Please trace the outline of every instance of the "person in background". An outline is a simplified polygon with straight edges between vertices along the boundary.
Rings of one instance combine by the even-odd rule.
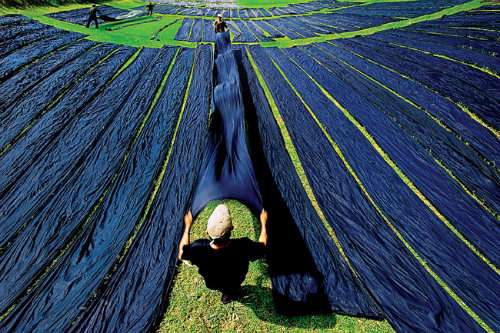
[[[98,29],[98,26],[97,13],[99,13],[98,9],[95,4],[93,4],[89,11],[89,16],[86,28],[89,28],[91,21],[94,21],[95,23],[96,28]]]
[[[216,19],[213,23],[213,27],[215,28],[216,33],[226,32],[225,31],[226,27],[229,31],[229,29],[225,21],[222,20],[222,14],[219,13],[217,16],[218,16],[217,21]]]
[[[148,14],[146,15],[151,16],[152,16],[153,11],[155,6],[150,2],[147,6],[146,4],[147,11],[148,9]]]
[[[259,239],[255,242],[246,237],[234,239],[230,238],[233,227],[229,210],[226,205],[218,205],[209,219],[206,232],[210,239],[199,239],[190,244],[189,234],[193,220],[192,212],[188,212],[184,218],[185,230],[179,245],[179,260],[190,260],[194,265],[198,266],[200,275],[204,278],[207,288],[222,291],[222,303],[227,304],[236,298],[239,287],[245,279],[249,266],[249,261],[254,261],[262,257],[267,243],[267,212],[263,209],[260,215],[261,231]]]

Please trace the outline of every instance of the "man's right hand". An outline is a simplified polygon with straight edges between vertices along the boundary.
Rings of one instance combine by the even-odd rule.
[[[268,216],[267,211],[266,211],[263,209],[260,215],[260,220],[261,224],[265,226],[267,223]]]
[[[264,244],[264,246],[267,246],[267,241],[268,237],[267,232],[267,222],[268,216],[267,212],[263,209],[260,215],[261,227],[261,233],[259,238],[258,241],[259,242]]]
[[[184,216],[184,220],[186,228],[190,228],[193,222],[193,217],[191,211],[190,211]]]

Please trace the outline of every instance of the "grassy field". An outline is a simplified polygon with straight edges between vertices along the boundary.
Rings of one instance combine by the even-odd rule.
[[[196,268],[187,263],[180,264],[177,275],[174,281],[169,301],[159,332],[217,332],[221,331],[240,332],[255,332],[259,331],[280,332],[393,332],[392,327],[387,322],[329,314],[309,316],[287,317],[277,313],[272,300],[271,283],[265,258],[250,265],[250,269],[242,288],[240,298],[234,302],[224,306],[220,301],[220,293],[207,289]],[[110,23],[102,25],[100,29],[84,27],[44,17],[48,13],[85,7],[89,6],[71,2],[63,7],[57,7],[57,0],[44,0],[29,3],[35,5],[43,3],[45,7],[32,7],[23,9],[7,7],[17,5],[5,2],[17,0],[1,0],[0,14],[20,13],[44,23],[56,26],[63,29],[89,34],[88,38],[93,40],[134,46],[160,48],[165,44],[194,47],[195,43],[182,42],[172,40],[182,21],[176,22],[158,35],[160,41],[150,41],[151,37],[158,29],[174,21],[177,17],[163,15],[160,21],[139,25],[110,32],[103,28],[120,26],[126,23]],[[383,30],[401,27],[410,23],[432,19],[459,11],[477,8],[482,4],[480,0],[475,0],[469,3],[445,10],[440,13],[403,21],[390,23],[374,28],[348,33],[329,35],[294,41],[285,38],[275,42],[266,43],[264,46],[290,47],[296,45],[369,34]],[[236,201],[225,201],[231,211],[236,228],[232,234],[236,237],[249,237],[256,240],[261,229],[257,220],[245,206]],[[285,127],[281,125],[289,152],[305,187],[320,216],[321,212],[308,185],[306,178]],[[213,202],[196,218],[192,231],[192,240],[206,237],[204,232],[208,216],[218,203]],[[244,0],[237,3],[250,7],[270,7],[302,2],[264,1],[254,1]],[[137,0],[123,0],[101,3],[126,9],[144,5],[144,2]],[[146,21],[150,18],[137,18],[133,22]],[[358,2],[381,2],[385,0],[365,1]]]
[[[271,283],[265,258],[250,264],[249,271],[241,289],[239,299],[227,305],[223,305],[220,300],[221,293],[206,288],[203,280],[197,272],[197,267],[185,262],[181,264],[170,295],[169,306],[160,327],[159,332],[256,332],[264,331],[271,332],[393,332],[388,322],[328,314],[289,317],[277,314],[272,300]],[[194,222],[191,235],[193,240],[205,237],[206,222],[212,211],[217,205],[222,202],[228,205],[232,215],[235,227],[232,237],[248,237],[256,241],[260,232],[260,223],[247,207],[234,200],[226,200],[210,203]]]

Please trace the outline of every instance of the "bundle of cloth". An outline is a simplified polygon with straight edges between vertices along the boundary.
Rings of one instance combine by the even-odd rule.
[[[212,110],[210,122],[210,136],[204,155],[197,186],[192,200],[191,209],[194,217],[211,201],[231,198],[242,202],[259,213],[264,208],[256,177],[246,140],[244,111],[240,80],[236,62],[231,47],[229,31],[223,33],[217,33],[215,44],[213,71],[213,93]]]
[[[130,12],[126,14],[120,15],[114,18],[106,15],[100,14],[99,19],[110,22],[113,22],[125,20],[134,18],[139,17],[146,15],[146,10],[136,10]]]

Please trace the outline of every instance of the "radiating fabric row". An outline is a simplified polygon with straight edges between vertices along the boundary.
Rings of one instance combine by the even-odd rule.
[[[500,96],[497,23],[487,6],[483,11],[461,14],[371,35],[282,49],[232,45],[239,73],[248,128],[248,140],[264,206],[275,219],[268,233],[278,235],[267,254],[275,302],[280,311],[298,313],[323,311],[385,319],[398,331],[484,331],[444,288],[443,283],[494,331],[500,331],[499,227],[500,199],[500,119],[498,115]],[[17,304],[0,322],[0,332],[56,332],[155,331],[165,309],[177,262],[177,246],[183,229],[182,220],[193,193],[207,140],[212,89],[213,46],[200,44],[195,48],[142,49],[87,40],[84,35],[47,26],[20,15],[0,16],[0,226],[0,314]],[[289,138],[327,225],[323,224],[302,184],[284,140],[285,133]],[[183,32],[188,40],[198,41],[213,33],[210,20],[190,19]],[[233,20],[241,35],[252,24],[266,20]]]
[[[223,18],[251,18],[266,17],[288,15],[300,15],[318,11],[325,9],[332,9],[350,6],[357,3],[339,2],[331,0],[326,1],[314,1],[306,3],[288,5],[287,7],[275,7],[267,9],[261,8],[243,8],[240,6],[225,6],[221,3],[215,3],[213,6],[204,6],[207,8],[199,8],[199,3],[190,4],[191,7],[180,6],[179,4],[175,5],[159,5],[155,7],[155,12],[172,15],[195,16],[213,17],[221,14]],[[218,4],[222,6],[217,7]]]
[[[176,197],[158,203],[171,205],[158,213],[175,208],[181,218],[196,177],[196,167],[201,150],[208,115],[211,90],[210,78],[211,46],[194,49],[168,47],[158,50],[145,48],[139,51],[131,47],[80,40],[51,54],[61,60],[60,66],[41,60],[35,63],[42,71],[37,85],[24,85],[25,92],[34,96],[45,88],[55,85],[46,96],[42,95],[43,101],[60,97],[57,103],[49,106],[39,103],[28,107],[28,100],[17,98],[12,105],[22,102],[34,117],[14,139],[0,157],[2,161],[3,183],[1,220],[6,232],[2,234],[1,272],[2,276],[2,313],[6,311],[42,274],[67,246],[71,244],[49,272],[0,324],[1,331],[40,331],[68,329],[83,310],[114,266],[147,206],[159,177],[173,139],[178,120],[182,118],[163,186],[168,189],[157,193]],[[148,285],[145,291],[151,293],[151,299],[139,298],[149,304],[136,306],[152,313],[140,315],[139,332],[156,323],[164,298],[160,295],[169,289]],[[150,270],[146,272],[162,278],[161,286],[168,285],[175,271],[176,247],[163,245],[170,236],[172,243],[177,241],[175,232],[151,243],[155,249],[172,253],[170,262],[163,256],[157,258],[166,274],[157,274]],[[30,69],[29,65],[2,83],[20,90],[13,82],[22,82]],[[182,226],[175,217],[168,223],[155,217],[158,224],[152,231],[152,237],[165,226]],[[129,251],[128,261],[135,252],[138,265],[145,264],[144,258],[154,259],[154,255],[146,255],[144,250]],[[193,63],[195,76],[208,78],[188,84]],[[183,167],[178,166],[188,149],[195,149]],[[184,188],[184,202],[179,191],[169,192],[170,187]],[[133,301],[114,303],[119,307],[129,307]],[[151,106],[162,83],[163,87],[155,105]],[[135,273],[141,269],[133,268],[130,279],[137,280]],[[19,205],[26,207],[24,214],[14,208]],[[182,108],[187,89],[189,91],[187,105]],[[153,298],[159,302],[156,308],[150,306]],[[62,78],[71,74],[69,86]],[[151,223],[145,223],[141,233],[151,227]],[[8,113],[15,124],[17,113]],[[188,177],[183,181],[180,172]],[[134,309],[129,315],[138,315]],[[98,202],[100,208],[93,212]],[[61,92],[64,83],[67,89]]]
[[[277,38],[286,37],[290,39],[300,39],[320,36],[326,34],[332,34],[360,30],[378,26],[387,23],[397,21],[397,19],[377,17],[364,18],[360,21],[360,16],[354,15],[324,14],[315,14],[310,16],[298,17],[290,17],[277,19],[255,20],[241,20],[237,19],[225,20],[234,37],[232,42],[237,43],[250,43],[271,41]],[[184,19],[175,37],[175,40],[198,42],[202,41],[213,42],[214,34],[211,20],[198,18],[184,18]]]
[[[372,50],[367,46],[344,40],[338,46],[328,43],[281,50],[276,48],[249,47],[250,52],[271,93],[289,133],[313,191],[327,220],[337,236],[348,260],[382,313],[396,330],[402,332],[427,329],[449,331],[482,330],[430,275],[409,248],[416,252],[428,266],[447,285],[493,330],[500,329],[498,295],[494,290],[500,287],[497,272],[473,250],[478,250],[497,267],[500,263],[496,249],[499,245],[497,218],[464,190],[461,186],[436,160],[443,162],[459,180],[477,191],[489,191],[483,198],[494,206],[500,193],[499,172],[477,155],[473,148],[461,142],[457,135],[450,135],[422,110],[423,102],[408,95],[409,102],[383,85],[397,85],[408,94],[426,92],[426,102],[436,101],[440,96],[414,80],[400,76],[402,84],[392,79],[392,69],[399,70],[394,52],[387,53],[382,49]],[[382,157],[362,131],[367,131],[380,148],[396,166],[460,234],[472,243],[471,248],[434,212]],[[368,68],[384,80],[380,83],[365,75]],[[453,103],[441,97],[444,108],[453,109]],[[359,123],[359,127],[347,117],[346,111]],[[388,61],[378,65],[384,55]],[[409,249],[399,238],[408,242]],[[416,71],[412,77],[421,78]],[[277,67],[285,74],[286,81]]]
[[[416,1],[386,2],[376,2],[365,5],[351,6],[351,7],[339,9],[338,12],[343,13],[364,15],[371,16],[381,16],[402,17],[411,18],[430,14],[441,11],[447,8],[469,2],[466,0],[455,0],[451,1],[447,0],[420,0]]]

